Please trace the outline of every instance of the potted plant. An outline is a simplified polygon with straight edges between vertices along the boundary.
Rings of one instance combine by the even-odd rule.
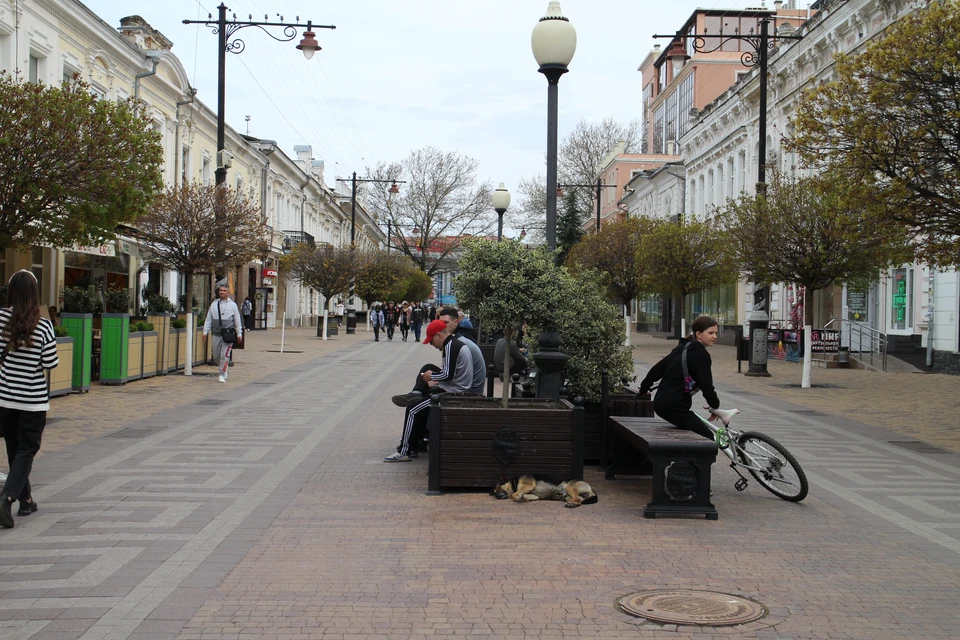
[[[183,318],[174,318],[171,322],[171,344],[173,351],[174,362],[173,365],[175,371],[185,367],[186,359],[186,333],[187,321]]]
[[[164,294],[157,293],[147,296],[147,322],[153,325],[158,333],[159,338],[157,346],[157,375],[165,375],[174,367],[175,353],[171,344],[171,322],[175,316],[176,306]]]
[[[129,361],[130,339],[129,334],[130,318],[129,314],[130,296],[128,289],[111,287],[104,294],[105,311],[101,315],[101,325],[100,384],[123,384],[129,380]]]
[[[132,325],[140,335],[142,339],[141,372],[140,378],[152,377],[158,374],[158,366],[157,362],[159,351],[159,334],[154,328],[154,324],[143,321],[138,321]]]
[[[61,324],[74,340],[72,379],[73,390],[83,392],[90,389],[94,350],[93,345],[93,325],[94,313],[97,309],[96,287],[64,287],[62,310],[60,316]]]
[[[59,365],[49,372],[49,396],[53,397],[73,393],[73,368],[74,340],[64,326],[56,325],[54,331],[56,336],[57,350]]]
[[[505,373],[504,393],[502,399],[461,396],[444,398],[441,394],[430,412],[430,460],[429,491],[435,493],[446,487],[491,487],[501,477],[527,474],[573,478],[582,477],[582,409],[563,399],[509,399],[509,368]],[[476,239],[466,241],[455,286],[458,301],[479,313],[489,328],[501,327],[508,341],[515,330],[526,322],[549,327],[553,315],[562,303],[562,272],[554,264],[553,256],[544,249],[529,250],[516,241],[494,242]]]

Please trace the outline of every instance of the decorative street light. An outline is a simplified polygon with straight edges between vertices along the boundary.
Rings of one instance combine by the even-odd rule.
[[[547,187],[546,236],[548,247],[552,252],[556,249],[557,181],[558,92],[558,85],[560,77],[567,72],[576,50],[576,31],[567,18],[562,15],[558,0],[550,0],[546,14],[533,29],[531,40],[533,54],[540,67],[539,71],[548,79],[547,152]]]
[[[766,167],[767,83],[769,51],[781,40],[799,40],[803,37],[787,29],[772,35],[769,31],[771,13],[760,19],[758,33],[751,28],[748,33],[740,33],[738,27],[725,34],[722,26],[717,34],[707,33],[676,33],[672,35],[654,35],[653,38],[692,40],[692,49],[699,53],[711,53],[724,49],[729,42],[745,43],[751,49],[742,53],[740,62],[746,67],[759,67],[759,126],[757,192],[763,194],[766,190],[765,171]],[[766,346],[768,330],[769,286],[760,286],[755,277],[753,309],[749,317],[751,348],[750,365],[745,375],[769,377]]]
[[[510,194],[502,181],[499,186],[495,191],[492,198],[494,210],[498,213],[498,233],[497,238],[499,243],[502,239],[503,223],[503,215],[509,206],[511,199]]]
[[[313,25],[312,20],[300,25],[298,15],[295,23],[284,23],[282,15],[279,22],[269,22],[266,15],[263,22],[253,21],[251,15],[247,21],[238,21],[233,13],[233,20],[227,21],[227,7],[222,2],[218,8],[218,19],[214,21],[210,13],[207,20],[183,20],[183,24],[202,24],[209,27],[219,38],[218,101],[217,124],[217,167],[215,173],[215,184],[218,186],[226,182],[227,167],[231,164],[225,150],[225,77],[226,53],[241,54],[245,49],[245,42],[239,38],[232,38],[235,33],[245,27],[258,27],[273,39],[282,42],[288,42],[297,37],[297,28],[305,28],[303,38],[296,48],[302,51],[306,59],[310,60],[320,47],[315,37],[314,28],[335,29],[334,25]],[[277,37],[264,27],[283,27],[283,37]]]

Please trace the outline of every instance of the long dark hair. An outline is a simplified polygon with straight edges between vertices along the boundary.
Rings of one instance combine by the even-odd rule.
[[[691,330],[687,338],[693,340],[696,336],[696,333],[705,331],[711,327],[718,326],[718,322],[713,317],[706,315],[699,315],[693,322],[690,327]]]
[[[11,351],[18,349],[22,346],[28,347],[32,346],[31,336],[40,319],[39,297],[38,282],[32,271],[20,270],[11,277],[7,291],[7,306],[11,308],[12,313],[8,326],[4,327],[3,331]]]

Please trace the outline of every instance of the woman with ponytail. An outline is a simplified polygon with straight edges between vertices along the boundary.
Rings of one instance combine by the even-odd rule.
[[[691,333],[685,338],[681,338],[678,346],[652,368],[642,382],[640,388],[641,395],[648,393],[652,385],[659,380],[660,382],[654,401],[654,410],[657,415],[678,427],[692,431],[712,440],[714,435],[703,425],[701,420],[691,409],[693,396],[699,389],[710,408],[720,408],[720,402],[713,384],[711,368],[712,362],[706,348],[714,345],[718,336],[718,322],[710,316],[702,315],[696,318],[691,326]]]
[[[44,371],[58,366],[55,335],[51,321],[40,316],[38,282],[32,271],[22,270],[13,275],[8,286],[6,308],[0,308],[0,429],[5,440],[9,469],[9,474],[0,493],[0,526],[14,528],[11,506],[15,499],[20,501],[18,516],[27,516],[38,510],[37,504],[32,498],[29,476],[34,458],[39,450],[49,404],[48,387]]]

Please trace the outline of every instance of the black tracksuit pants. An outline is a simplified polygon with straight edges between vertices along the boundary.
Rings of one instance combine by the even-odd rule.
[[[659,405],[655,403],[654,408],[655,414],[679,428],[694,432],[710,440],[714,440],[713,434],[703,423],[701,419],[692,410],[672,405]]]

